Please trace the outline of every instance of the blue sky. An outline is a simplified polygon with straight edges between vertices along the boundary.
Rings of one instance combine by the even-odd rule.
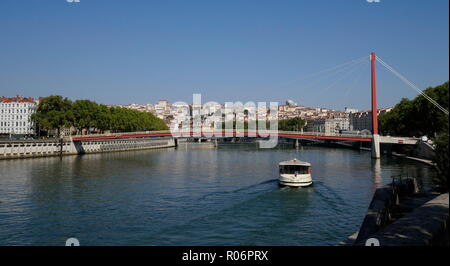
[[[370,108],[369,62],[327,76],[320,75],[307,79],[300,79],[310,74],[367,55],[372,51],[421,88],[438,85],[448,80],[449,66],[449,32],[448,0],[383,0],[379,3],[369,3],[365,0],[191,0],[82,0],[78,3],[69,3],[65,0],[1,0],[0,5],[0,96],[43,96],[58,94],[74,99],[90,99],[107,104],[153,103],[160,99],[191,102],[193,93],[201,93],[204,101],[216,101],[220,103],[227,101],[284,101],[289,98],[303,105],[342,109],[347,106],[362,109]],[[391,106],[404,97],[414,97],[416,93],[378,65],[379,105],[383,107]]]

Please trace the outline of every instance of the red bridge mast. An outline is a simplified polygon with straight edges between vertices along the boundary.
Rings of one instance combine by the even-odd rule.
[[[378,128],[377,107],[377,103],[376,82],[376,57],[375,53],[372,52],[370,56],[371,62],[371,85],[372,91],[371,95],[372,103],[372,134],[374,135],[378,135]]]
[[[376,159],[380,158],[381,153],[380,152],[380,138],[378,130],[378,116],[377,105],[376,82],[376,57],[375,53],[372,52],[370,55],[371,67],[371,86],[372,92],[371,90],[372,108],[372,150],[372,158],[376,158]]]

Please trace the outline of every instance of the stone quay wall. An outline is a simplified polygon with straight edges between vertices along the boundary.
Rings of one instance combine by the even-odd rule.
[[[176,146],[176,142],[173,138],[163,137],[156,138],[144,138],[122,139],[100,140],[79,141],[65,140],[26,140],[0,141],[0,159],[8,159],[27,158],[52,156],[73,155],[91,153],[96,153],[122,151],[150,149],[174,147]]]

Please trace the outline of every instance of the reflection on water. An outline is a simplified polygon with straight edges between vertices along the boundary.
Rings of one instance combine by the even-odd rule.
[[[380,160],[371,160],[369,152],[360,152],[351,150],[308,147],[297,150],[293,149],[258,150],[251,146],[223,146],[218,149],[172,149],[124,152],[55,158],[44,158],[0,161],[0,245],[64,245],[66,238],[77,237],[82,245],[333,245],[357,231],[370,201],[374,190],[391,181],[390,177],[401,173],[419,177],[419,181],[424,187],[428,187],[433,170],[424,165],[399,158],[384,157]],[[295,157],[311,163],[314,185],[308,188],[296,189],[279,187],[277,181],[278,162]]]
[[[375,189],[382,187],[382,183],[381,168],[381,160],[372,160],[372,165],[373,181]]]

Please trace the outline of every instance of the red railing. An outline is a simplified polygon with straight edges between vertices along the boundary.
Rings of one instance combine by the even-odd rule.
[[[201,132],[183,131],[178,132],[164,131],[148,131],[144,132],[138,132],[116,133],[103,134],[83,135],[71,136],[72,141],[83,141],[109,139],[145,138],[146,137],[162,137],[166,136],[179,137],[201,137],[205,138],[212,137],[216,137],[220,138],[227,137],[265,137],[274,136],[290,138],[317,139],[336,140],[359,141],[369,142],[373,140],[371,135],[348,134],[328,134],[312,132],[277,131],[246,131],[242,132],[236,131],[231,132],[219,131],[205,131]]]

